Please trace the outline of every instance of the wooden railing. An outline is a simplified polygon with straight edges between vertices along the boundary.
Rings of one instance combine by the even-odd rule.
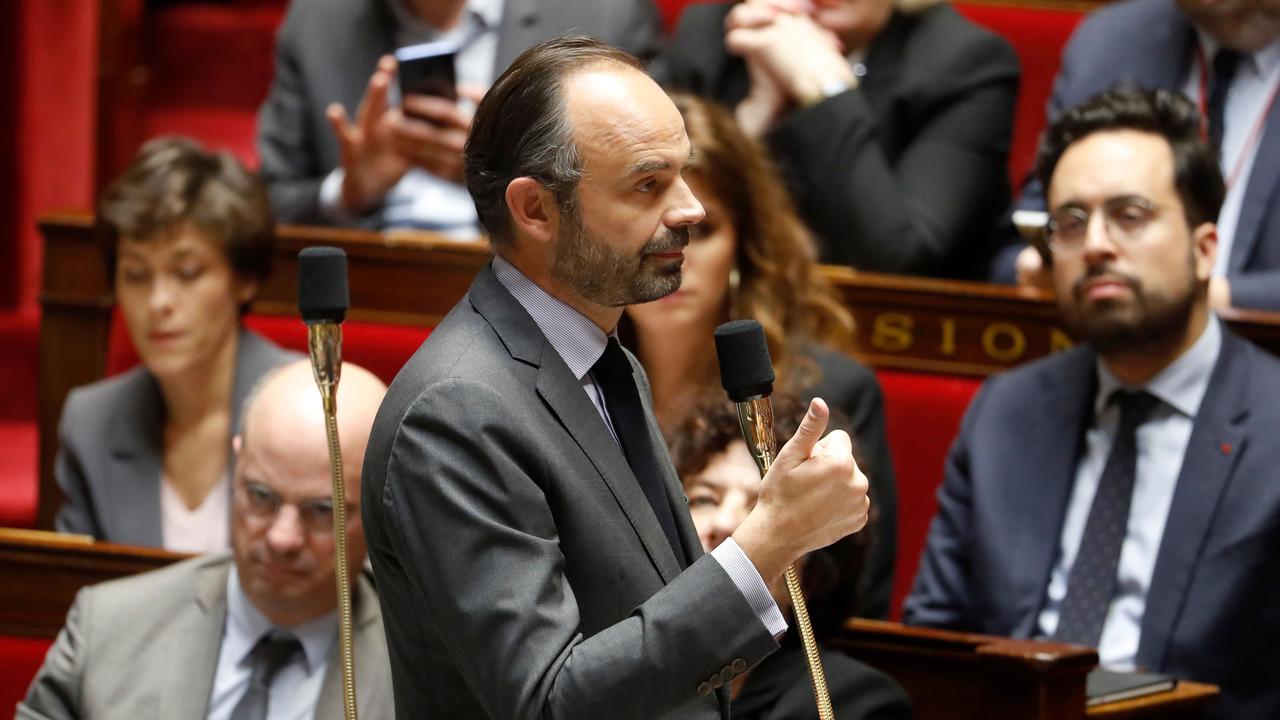
[[[981,376],[1047,355],[1072,343],[1059,324],[1053,300],[1045,293],[1007,286],[861,273],[842,267],[823,267],[823,273],[837,286],[858,325],[851,352],[867,365],[938,373]],[[309,245],[326,244],[340,246],[348,253],[352,320],[432,327],[464,294],[475,273],[489,260],[485,243],[460,243],[424,233],[386,234],[327,228],[281,227],[273,270],[252,309],[255,314],[296,315],[296,252]],[[73,387],[100,379],[105,370],[114,298],[104,260],[93,238],[91,218],[83,213],[48,214],[39,221],[44,243],[39,393],[40,464],[40,504],[38,527],[49,528],[59,496],[52,475],[57,421],[66,395]],[[1274,352],[1280,349],[1280,314],[1234,310],[1226,315],[1235,330]]]
[[[1198,718],[1217,693],[1211,686],[1182,682],[1175,691],[1131,702],[1085,709],[1084,690],[1085,675],[1098,663],[1093,650],[1054,643],[1009,640],[979,635],[909,628],[892,623],[853,620],[832,644],[894,677],[912,697],[918,720],[1078,720],[1082,718]],[[161,567],[186,557],[154,549],[96,543],[84,537],[0,529],[0,593],[0,635],[53,639],[63,625],[66,614],[80,587]]]

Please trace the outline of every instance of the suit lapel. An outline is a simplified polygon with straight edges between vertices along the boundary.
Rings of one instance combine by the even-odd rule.
[[[582,387],[524,309],[499,282],[489,266],[482,269],[468,292],[472,305],[491,325],[514,359],[538,367],[536,391],[595,468],[626,516],[664,582],[670,582],[680,573],[680,567],[660,526],[620,448],[608,431],[596,408]]]
[[[167,664],[158,671],[165,674],[159,718],[206,718],[226,621],[226,585],[231,561],[228,555],[220,560],[198,566],[195,576],[193,598],[189,608],[166,633],[168,640]]]
[[[1228,261],[1228,271],[1233,272],[1242,271],[1252,255],[1261,233],[1263,221],[1274,204],[1280,184],[1280,102],[1273,102],[1262,137],[1259,142],[1240,211]]]
[[[154,378],[141,367],[131,371],[131,379],[109,437],[109,457],[104,472],[104,492],[97,494],[98,501],[111,506],[99,510],[100,517],[113,519],[113,527],[104,528],[113,541],[159,548],[163,543],[161,524],[160,479],[162,469],[163,399]]]
[[[1013,636],[1033,637],[1051,571],[1056,558],[1066,508],[1075,479],[1075,473],[1085,429],[1092,420],[1091,410],[1096,390],[1095,354],[1081,347],[1063,358],[1064,363],[1041,375],[1045,390],[1034,399],[1026,418],[1028,427],[1037,427],[1036,431],[1019,438],[1028,461],[1014,470],[1025,476],[1008,484],[1017,494],[1013,501],[1019,512],[1015,517],[1019,527],[1007,537],[1036,539],[1013,553],[1023,555],[1024,561],[1014,563],[1014,591],[1017,602]]]
[[[1248,439],[1244,424],[1249,412],[1249,374],[1248,355],[1252,349],[1224,328],[1221,352],[1194,424],[1176,486],[1146,600],[1137,659],[1140,665],[1155,668],[1162,667],[1172,630],[1176,623],[1219,504]]]

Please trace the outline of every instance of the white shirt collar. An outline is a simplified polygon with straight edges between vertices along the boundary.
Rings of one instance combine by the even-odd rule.
[[[1220,352],[1222,341],[1222,333],[1217,316],[1211,314],[1204,330],[1196,342],[1172,363],[1162,370],[1141,388],[1184,415],[1194,418],[1202,401]],[[1121,389],[1139,389],[1128,387],[1112,374],[1099,359],[1097,363],[1098,382],[1098,393],[1095,400],[1095,419],[1103,414],[1114,391]]]
[[[1274,71],[1280,68],[1280,36],[1259,50],[1249,53],[1242,53],[1245,61],[1251,64],[1254,72],[1263,77],[1267,77]],[[1204,61],[1211,68],[1214,56],[1220,47],[1220,43],[1207,32],[1196,26],[1195,31],[1201,48],[1204,54]]]
[[[503,258],[495,256],[492,265],[495,276],[529,314],[555,350],[563,359],[575,378],[581,381],[604,353],[609,337],[592,321],[575,309],[549,294]]]
[[[248,663],[249,655],[261,637],[277,627],[255,607],[244,592],[239,580],[237,567],[232,563],[227,583],[227,618],[223,641],[231,652],[230,656],[239,664]],[[338,618],[336,609],[318,618],[286,629],[299,640],[303,648],[308,675],[325,664],[338,633]]]

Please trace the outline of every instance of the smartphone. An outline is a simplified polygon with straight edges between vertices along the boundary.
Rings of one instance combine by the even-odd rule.
[[[398,64],[398,82],[401,99],[410,94],[420,94],[440,97],[453,101],[457,100],[455,65],[455,59],[458,48],[454,42],[442,41],[409,46],[399,49],[394,54]]]
[[[1047,269],[1052,267],[1052,254],[1048,245],[1048,214],[1042,211],[1017,210],[1012,213],[1012,220],[1020,235],[1026,242],[1035,248],[1041,258],[1043,267]]]

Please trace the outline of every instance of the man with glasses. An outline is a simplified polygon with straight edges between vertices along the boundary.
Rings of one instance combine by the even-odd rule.
[[[239,720],[290,718],[341,718],[342,710],[332,516],[333,502],[322,404],[307,360],[286,365],[263,378],[246,401],[243,426],[235,441],[237,456],[231,523],[232,552],[201,556],[164,569],[83,589],[16,716],[24,720],[51,718],[203,718]],[[386,387],[362,368],[346,364],[339,387],[338,422],[346,482],[348,563],[358,569],[366,557],[360,514],[360,473],[372,422]],[[389,661],[378,599],[369,579],[358,571],[353,608],[359,715],[367,720],[393,717]]]
[[[1035,637],[1097,647],[1102,665],[1120,669],[1145,668],[1222,686],[1212,718],[1280,718],[1280,667],[1269,661],[1280,624],[1280,445],[1272,441],[1280,422],[1280,362],[1232,333],[1209,309],[1208,290],[1217,248],[1216,219],[1224,187],[1214,153],[1201,136],[1197,109],[1183,97],[1166,91],[1116,90],[1066,112],[1047,130],[1037,167],[1049,201],[1053,279],[1063,320],[1082,345],[989,380],[971,405],[951,454],[916,584],[904,607],[907,623],[1021,637]]]

